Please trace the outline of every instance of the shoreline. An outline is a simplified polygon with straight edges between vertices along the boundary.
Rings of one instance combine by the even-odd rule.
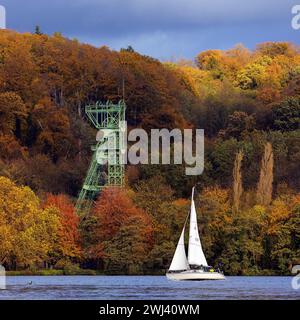
[[[43,271],[42,269],[37,271],[7,271],[6,276],[18,277],[19,276],[49,276],[47,277],[56,276],[164,276],[166,273],[140,274],[124,274],[114,273],[116,274],[108,273],[102,273],[98,271],[94,270],[83,270],[79,272],[69,272],[62,270],[54,270],[48,271],[50,270]],[[235,275],[231,275],[225,274],[225,276],[230,277],[235,277],[233,276],[242,277],[278,277],[293,276],[290,274],[279,274],[275,272],[273,273],[267,273],[251,274]]]

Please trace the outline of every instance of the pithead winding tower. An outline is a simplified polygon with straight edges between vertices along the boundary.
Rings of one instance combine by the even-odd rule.
[[[97,139],[97,144],[91,148],[94,151],[90,166],[76,204],[76,212],[80,215],[85,215],[89,213],[94,201],[103,188],[108,187],[120,187],[124,186],[125,174],[125,166],[122,158],[124,155],[123,133],[124,129],[126,107],[125,103],[122,99],[117,105],[109,101],[104,104],[100,102],[85,107],[85,112],[88,118],[98,130]],[[106,162],[108,164],[102,164]]]

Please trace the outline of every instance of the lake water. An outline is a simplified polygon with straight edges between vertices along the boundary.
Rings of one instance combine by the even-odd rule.
[[[164,276],[51,276],[47,277],[43,276],[22,276],[18,277],[7,277],[7,290],[0,290],[0,299],[24,299],[28,300],[49,299],[80,299],[91,300],[144,299],[156,299],[160,300],[167,299],[195,299],[199,300],[222,299],[295,299],[300,300],[300,289],[296,290],[292,288],[291,283],[292,277],[229,277],[224,281],[179,282],[170,281]]]

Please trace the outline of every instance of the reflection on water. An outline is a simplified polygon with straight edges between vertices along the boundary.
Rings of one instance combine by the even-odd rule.
[[[0,299],[26,299],[30,300],[41,299],[89,299],[93,300],[100,299],[110,300],[119,299],[196,299],[202,300],[219,299],[300,299],[300,290],[294,290],[291,286],[291,277],[229,277],[224,281],[179,282],[170,281],[163,276],[51,276],[47,277],[43,276],[22,276],[20,277],[7,277],[7,290],[0,290]]]

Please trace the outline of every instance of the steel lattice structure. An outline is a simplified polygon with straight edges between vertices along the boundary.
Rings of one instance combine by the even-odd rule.
[[[102,189],[109,186],[120,187],[124,186],[125,174],[125,166],[121,160],[123,148],[121,135],[122,125],[125,120],[125,115],[126,107],[125,103],[122,99],[117,105],[109,101],[104,104],[100,102],[85,107],[85,112],[88,118],[95,127],[96,128],[101,131],[101,137],[97,139],[98,141],[97,145],[93,146],[92,149],[94,153],[85,179],[76,204],[76,210],[79,215],[84,215],[89,213],[95,199]],[[103,165],[99,164],[99,158],[108,161],[107,165]],[[108,138],[114,135],[113,146],[110,139]],[[112,156],[114,161],[110,161]]]

